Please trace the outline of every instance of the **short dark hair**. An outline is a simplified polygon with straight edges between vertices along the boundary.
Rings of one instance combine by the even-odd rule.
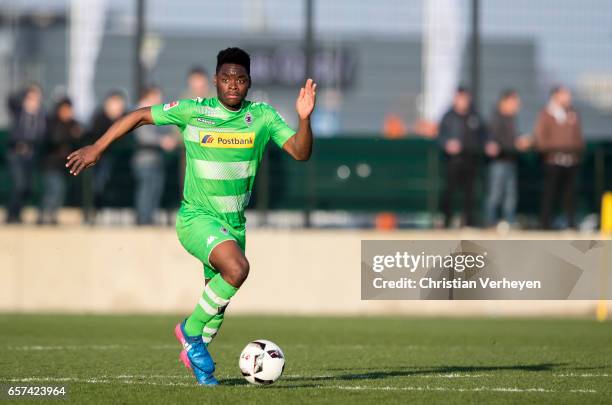
[[[469,88],[468,87],[463,85],[459,85],[456,90],[456,93],[465,93],[469,94],[471,93]]]
[[[152,93],[158,91],[156,92],[161,92],[161,88],[158,86],[154,84],[146,86],[140,90],[140,99],[142,99],[148,96]]]
[[[71,107],[72,109],[73,105],[73,104],[71,100],[68,96],[63,96],[57,100],[54,106],[54,117],[58,117],[60,109],[65,106]]]
[[[24,98],[26,96],[33,92],[37,92],[41,94],[43,93],[43,90],[41,85],[36,82],[31,82],[26,85],[21,93]]]
[[[60,107],[66,105],[72,107],[73,104],[71,99],[67,96],[64,96],[57,100],[56,105],[58,107]]]
[[[511,88],[507,88],[507,89],[502,90],[499,97],[499,101],[507,100],[509,98],[513,97],[518,96],[518,92],[515,89]]]
[[[245,68],[246,72],[250,77],[250,57],[248,53],[240,48],[235,47],[231,47],[220,51],[217,56],[216,74],[219,72],[222,65],[227,63],[239,65]]]
[[[562,85],[556,85],[552,87],[550,92],[550,96],[553,96],[559,92],[563,90],[567,90],[567,87]]]
[[[199,65],[194,65],[188,72],[187,77],[189,77],[193,75],[197,75],[208,76],[208,73],[205,68]]]
[[[127,99],[126,98],[125,92],[119,89],[111,89],[106,95],[104,99],[105,101],[111,98],[118,97],[123,99]]]

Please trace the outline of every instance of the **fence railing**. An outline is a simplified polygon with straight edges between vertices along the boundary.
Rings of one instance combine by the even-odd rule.
[[[438,210],[439,195],[444,185],[444,164],[435,141],[415,137],[398,140],[390,140],[377,137],[339,137],[330,139],[316,139],[313,156],[309,162],[296,162],[274,145],[270,145],[259,173],[250,207],[263,211],[281,209],[304,210],[389,211],[394,212],[435,214]],[[598,213],[600,199],[605,189],[612,189],[612,141],[588,143],[582,163],[578,185],[578,213]],[[133,207],[135,183],[132,172],[131,158],[134,148],[130,140],[113,146],[104,158],[112,161],[111,177],[103,196],[102,205],[112,207]],[[530,152],[519,156],[519,213],[530,215],[538,212],[542,180],[540,159],[538,153]],[[166,155],[166,183],[162,205],[166,208],[178,207],[181,195],[179,169],[182,160],[178,151]],[[91,174],[69,179],[67,206],[77,206],[92,203],[89,185]],[[5,145],[0,142],[0,204],[6,204],[10,183],[4,151]],[[483,156],[480,167],[477,191],[480,202],[485,194],[486,160]],[[35,178],[35,190],[29,202],[36,204],[40,195],[40,170]]]

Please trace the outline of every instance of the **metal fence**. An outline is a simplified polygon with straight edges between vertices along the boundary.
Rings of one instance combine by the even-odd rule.
[[[320,84],[318,107],[312,123],[319,139],[312,164],[290,164],[276,151],[271,151],[261,173],[254,207],[261,209],[384,210],[435,213],[440,186],[439,158],[431,140],[384,141],[386,119],[392,116],[400,120],[400,132],[408,137],[421,119],[438,119],[451,97],[454,84],[465,83],[477,90],[479,110],[487,117],[501,89],[515,87],[524,101],[519,117],[520,131],[529,133],[553,83],[564,83],[575,92],[575,103],[584,123],[584,132],[593,143],[585,160],[580,192],[582,213],[597,212],[598,197],[610,184],[609,132],[612,122],[612,37],[608,28],[612,19],[612,3],[605,0],[591,0],[587,6],[572,0],[512,1],[499,0],[337,1],[238,0],[230,4],[223,2],[140,0],[50,1],[17,0],[0,2],[0,99],[30,80],[42,83],[47,105],[69,88],[76,4],[103,4],[103,32],[93,78],[94,101],[99,102],[110,89],[123,88],[133,103],[139,82],[160,84],[167,101],[184,95],[186,72],[194,65],[201,65],[213,73],[216,51],[232,44],[246,48],[253,56],[253,99],[271,102],[289,122],[295,124],[294,99],[304,77],[311,74]],[[521,161],[519,212],[535,213],[540,180],[537,156],[531,153]],[[130,206],[133,181],[119,158],[106,202],[110,206]],[[176,174],[169,173],[164,206],[176,205],[180,191]],[[430,86],[439,66],[452,66],[446,87]],[[169,170],[176,171],[180,158],[170,155]],[[78,206],[80,191],[74,188],[69,202]],[[0,128],[9,126],[7,114],[0,110]],[[6,199],[7,181],[0,184],[0,199]],[[127,159],[130,152],[117,147],[117,153]]]
[[[515,87],[525,100],[520,122],[522,131],[529,131],[553,84],[564,83],[577,92],[576,104],[584,118],[585,132],[593,137],[606,137],[612,120],[612,39],[607,28],[612,20],[612,3],[605,0],[592,0],[588,6],[572,0],[552,1],[456,0],[355,2],[348,0],[329,2],[314,0],[287,2],[279,0],[235,1],[231,7],[221,2],[141,0],[95,0],[105,5],[102,41],[95,65],[94,90],[98,103],[109,89],[122,88],[134,99],[138,80],[160,84],[168,100],[180,97],[185,88],[185,74],[192,65],[199,64],[212,71],[216,52],[223,47],[234,45],[243,46],[254,54],[254,80],[252,97],[271,101],[290,121],[294,120],[293,103],[297,88],[307,70],[307,60],[312,60],[311,74],[320,81],[319,114],[314,121],[320,136],[336,136],[380,133],[389,113],[399,116],[408,129],[426,113],[430,90],[427,77],[435,67],[434,60],[453,61],[458,81],[479,88],[479,107],[487,116],[500,90],[506,87]],[[80,1],[54,0],[46,1],[17,0],[0,2],[0,99],[27,81],[33,80],[42,83],[48,103],[68,88],[71,56],[71,6]],[[446,48],[439,32],[452,26],[456,37]],[[138,4],[142,4],[142,36],[138,35]],[[9,124],[2,110],[0,127]],[[139,45],[141,57],[135,57]]]

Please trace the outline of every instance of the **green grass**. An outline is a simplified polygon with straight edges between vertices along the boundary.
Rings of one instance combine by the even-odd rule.
[[[198,387],[189,373],[178,361],[179,347],[171,333],[178,316],[132,316],[0,315],[0,383],[65,384],[69,385],[69,403],[184,403],[257,404],[332,403],[377,404],[414,402],[457,403],[609,403],[612,396],[612,324],[583,320],[540,319],[536,320],[491,319],[333,318],[305,317],[237,317],[230,314],[211,349],[217,364],[217,376],[223,385],[215,388]],[[276,384],[266,387],[249,386],[241,377],[237,364],[239,353],[247,342],[257,338],[274,340],[284,350],[287,360],[284,376]]]

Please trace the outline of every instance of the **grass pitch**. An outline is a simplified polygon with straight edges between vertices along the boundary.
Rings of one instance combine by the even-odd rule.
[[[357,318],[283,317],[241,317],[229,315],[219,335],[210,347],[217,364],[217,375],[222,385],[215,388],[197,387],[190,373],[178,361],[179,347],[173,336],[173,327],[180,317],[160,316],[136,316],[0,315],[0,384],[69,385],[69,403],[198,403],[292,404],[297,403],[405,403],[409,402],[464,403],[609,403],[612,396],[612,323],[598,323],[587,320],[569,320]],[[257,338],[268,338],[280,345],[287,358],[285,374],[276,384],[266,387],[249,386],[241,376],[237,365],[239,353],[247,342]]]

